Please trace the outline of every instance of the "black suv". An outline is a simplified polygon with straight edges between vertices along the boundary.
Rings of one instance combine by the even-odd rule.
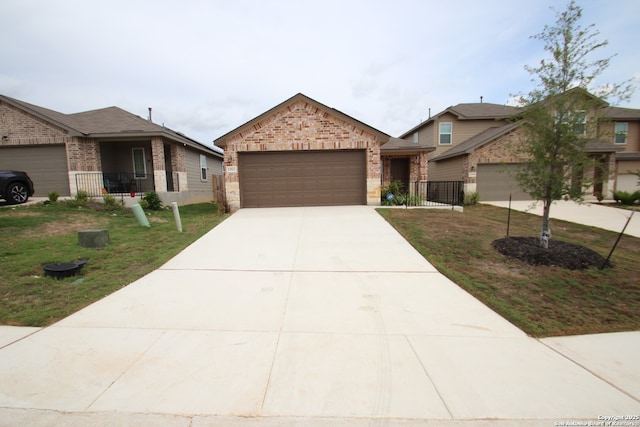
[[[16,204],[25,203],[34,193],[34,186],[32,181],[26,172],[18,171],[0,170],[0,199],[4,199],[10,204]]]

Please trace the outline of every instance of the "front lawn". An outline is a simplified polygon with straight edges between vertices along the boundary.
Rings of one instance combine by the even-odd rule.
[[[183,233],[177,232],[172,210],[149,211],[150,228],[140,227],[132,212],[121,210],[113,212],[96,211],[95,207],[71,207],[59,202],[54,204],[0,208],[0,325],[46,326],[123,287],[157,268],[214,227],[226,217],[215,204],[203,204],[180,207],[180,211]],[[82,259],[89,259],[77,276],[59,280],[43,276],[43,264],[75,261]],[[102,250],[79,247],[77,231],[87,229],[108,229],[111,243]]]
[[[443,274],[530,335],[537,337],[636,330],[640,328],[640,239],[624,235],[611,259],[614,267],[604,269],[568,270],[558,267],[534,266],[500,254],[491,246],[494,240],[505,237],[507,226],[507,209],[484,205],[466,206],[463,213],[446,210],[398,209],[379,209],[379,213],[392,225],[430,262]],[[617,237],[616,233],[557,220],[551,220],[552,238],[590,248],[604,257],[608,255]],[[511,211],[510,236],[534,237],[539,233],[541,218],[535,215]]]

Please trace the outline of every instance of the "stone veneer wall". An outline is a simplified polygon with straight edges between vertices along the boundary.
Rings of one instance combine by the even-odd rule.
[[[365,149],[367,159],[367,204],[375,205],[380,203],[380,145],[375,135],[356,125],[336,117],[310,103],[301,100],[279,109],[247,130],[231,136],[227,141],[224,160],[227,201],[232,211],[240,208],[240,192],[238,172],[238,153],[243,152],[270,151],[291,151]]]

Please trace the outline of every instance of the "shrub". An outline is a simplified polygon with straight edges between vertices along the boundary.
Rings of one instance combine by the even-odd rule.
[[[59,197],[59,193],[57,191],[53,190],[53,191],[48,192],[48,200],[52,203],[58,202],[57,201]]]
[[[400,181],[394,181],[382,188],[381,193],[381,199],[382,205],[386,206],[401,205],[405,203],[406,197],[403,191],[404,184]]]
[[[108,194],[103,196],[104,206],[104,210],[107,211],[113,211],[120,210],[124,207],[120,204],[119,204],[114,196]]]
[[[156,192],[154,191],[149,191],[145,193],[146,194],[142,197],[142,201],[145,201],[147,204],[147,208],[151,210],[160,210],[162,207],[162,202],[160,198]]]
[[[87,207],[88,205],[88,194],[87,192],[83,190],[79,190],[76,195],[74,199],[67,200],[66,203],[69,207]]]
[[[624,191],[614,191],[614,199],[615,201],[624,205],[632,205],[636,203],[636,202],[640,200],[640,190],[631,193]]]
[[[87,192],[83,190],[79,190],[76,195],[75,199],[79,202],[88,202],[88,194]]]
[[[465,195],[464,200],[464,204],[467,205],[474,205],[478,203],[479,201],[479,196],[478,192],[470,192]]]

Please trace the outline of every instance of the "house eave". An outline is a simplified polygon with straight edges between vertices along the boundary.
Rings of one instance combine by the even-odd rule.
[[[635,161],[640,160],[640,152],[620,152],[616,153],[616,161]]]
[[[425,147],[423,148],[418,148],[412,149],[408,148],[388,149],[381,149],[380,153],[381,156],[390,155],[413,155],[425,152],[431,152],[436,149],[432,147]]]
[[[211,154],[223,158],[223,153],[221,153],[212,148],[186,138],[179,135],[175,135],[169,132],[127,131],[119,131],[121,132],[95,133],[84,135],[84,137],[102,140],[120,141],[141,140],[148,140],[154,137],[159,137],[176,142],[184,146],[188,146]]]

